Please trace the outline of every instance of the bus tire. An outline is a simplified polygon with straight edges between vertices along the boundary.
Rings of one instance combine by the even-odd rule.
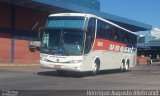
[[[98,59],[96,59],[92,66],[92,68],[91,75],[94,76],[98,74],[99,72],[100,64],[100,60]]]
[[[130,71],[129,70],[129,60],[127,60],[127,62],[124,67],[124,72]]]
[[[57,70],[57,74],[60,76],[65,76],[66,75],[66,71],[62,70]]]
[[[125,60],[123,59],[121,63],[120,70],[122,72],[124,72]]]

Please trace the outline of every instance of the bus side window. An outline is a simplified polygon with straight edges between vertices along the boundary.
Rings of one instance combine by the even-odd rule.
[[[114,41],[118,41],[119,37],[119,35],[116,31],[113,35],[113,37]]]
[[[84,53],[87,54],[89,53],[93,45],[95,34],[95,24],[96,22],[94,18],[90,18],[88,24],[86,35],[85,48],[85,49]]]
[[[99,20],[98,19],[97,26],[97,38],[99,39],[103,39],[104,34],[103,33],[103,22]]]
[[[131,43],[133,47],[136,47],[137,41],[137,36],[135,35],[131,35]]]
[[[128,39],[126,37],[124,40],[125,44],[128,44]]]
[[[108,40],[112,40],[113,27],[111,25],[107,24],[105,25],[106,29],[105,34],[105,38]]]
[[[103,21],[99,20],[98,19],[97,26],[97,38],[100,39],[109,39],[109,32],[108,32],[110,29],[109,30],[110,26],[108,25],[106,25],[108,24]]]
[[[125,36],[124,40],[125,44],[129,44],[130,42],[130,38],[128,34],[125,34]]]

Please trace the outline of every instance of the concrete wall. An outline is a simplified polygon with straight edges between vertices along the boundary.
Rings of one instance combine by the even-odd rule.
[[[0,33],[0,62],[11,62],[11,35],[10,34],[6,34]]]
[[[38,32],[38,28],[44,26],[46,20],[49,14],[47,13],[20,6],[17,6],[1,2],[0,3],[0,13],[4,13],[0,15],[0,62],[4,62],[11,63],[11,62],[18,63],[39,63],[39,49],[33,49],[28,46],[30,40],[38,39],[37,38]],[[37,25],[36,27],[34,26]]]
[[[147,65],[148,59],[148,57],[143,56],[145,57],[138,56],[137,59],[137,63],[139,64],[143,64]]]

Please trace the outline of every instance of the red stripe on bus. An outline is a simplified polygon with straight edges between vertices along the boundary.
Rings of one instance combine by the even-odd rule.
[[[124,44],[112,41],[103,39],[96,39],[93,47],[93,51],[98,50],[106,50],[119,51],[123,48],[123,50],[126,46],[126,44]]]

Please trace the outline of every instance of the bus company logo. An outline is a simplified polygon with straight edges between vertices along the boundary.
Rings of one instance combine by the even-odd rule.
[[[103,42],[97,42],[97,46],[102,47],[103,47]]]
[[[112,44],[110,44],[109,49],[109,50],[113,51],[117,51],[130,53],[133,52],[134,47],[133,49],[133,47],[131,48],[123,46]]]

